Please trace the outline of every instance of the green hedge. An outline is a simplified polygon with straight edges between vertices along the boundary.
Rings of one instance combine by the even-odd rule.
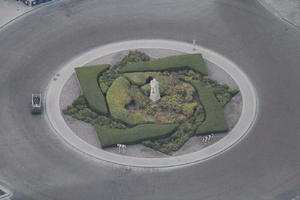
[[[198,93],[200,99],[205,110],[206,116],[205,121],[197,128],[196,133],[198,135],[205,134],[209,133],[224,132],[228,131],[228,126],[224,116],[224,113],[222,105],[220,104],[214,95],[212,91],[207,88],[199,81],[191,81],[192,84],[196,89]]]
[[[94,66],[88,66],[80,67],[75,69],[77,76],[78,79],[80,83],[81,88],[85,97],[86,98],[91,109],[98,113],[106,113],[108,112],[106,104],[105,98],[102,93],[101,90],[98,85],[98,80],[97,80],[99,73],[100,73],[107,69],[110,65],[96,65]]]
[[[121,72],[136,72],[155,71],[174,70],[178,70],[186,68],[191,69],[202,74],[207,75],[207,69],[205,66],[205,64],[201,54],[188,54],[186,55],[171,56],[169,57],[161,58],[151,61],[134,63],[130,63],[126,64],[123,68],[120,69]]]
[[[128,124],[133,125],[145,123],[151,123],[155,122],[153,116],[145,114],[146,113],[133,112],[129,110],[128,110],[124,107],[132,101],[132,100],[144,102],[150,101],[147,97],[142,94],[142,92],[130,85],[130,83],[127,79],[123,77],[118,77],[113,83],[107,92],[107,100],[111,115],[116,119],[120,120]]]
[[[154,124],[142,124],[144,125],[139,125],[135,127],[126,129],[115,129],[104,126],[96,126],[97,135],[98,135],[102,147],[107,147],[115,145],[119,143],[126,144],[133,144],[147,139],[151,139],[164,137],[171,133],[175,130],[178,125],[176,124],[164,124],[160,125]]]

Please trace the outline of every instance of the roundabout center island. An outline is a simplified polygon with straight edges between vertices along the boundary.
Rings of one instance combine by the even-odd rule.
[[[73,60],[59,72],[59,76],[52,80],[48,88],[46,99],[46,110],[49,121],[55,130],[60,135],[70,144],[79,150],[99,159],[123,165],[141,167],[175,167],[205,160],[222,152],[234,144],[247,132],[255,118],[256,108],[256,101],[255,92],[245,76],[240,75],[242,86],[232,73],[242,73],[232,62],[217,54],[205,49],[181,42],[160,40],[144,40],[142,41],[128,41],[104,46],[93,50]],[[251,123],[240,121],[244,118],[251,117]],[[251,96],[249,104],[245,99],[244,94]],[[49,95],[56,90],[56,98]],[[251,114],[242,115],[245,111]]]

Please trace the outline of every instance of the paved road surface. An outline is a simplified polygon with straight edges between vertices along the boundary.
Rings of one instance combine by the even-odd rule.
[[[4,180],[16,193],[15,199],[26,200],[34,199],[39,200],[109,199],[152,200],[186,199],[193,200],[215,200],[292,199],[300,189],[300,145],[299,122],[300,116],[299,73],[300,32],[293,27],[281,21],[267,11],[257,2],[250,0],[213,0],[209,1],[187,0],[183,1],[173,0],[74,0],[58,2],[37,10],[0,30],[0,93],[0,180]],[[50,129],[43,116],[31,116],[29,109],[30,94],[35,91],[43,91],[49,81],[62,65],[75,56],[94,47],[116,41],[144,38],[157,38],[187,41],[195,39],[202,45],[221,53],[237,63],[248,76],[256,87],[259,98],[259,112],[257,122],[246,138],[233,148],[220,156],[206,162],[188,167],[170,170],[140,169],[124,168],[103,163],[81,154],[68,146]]]

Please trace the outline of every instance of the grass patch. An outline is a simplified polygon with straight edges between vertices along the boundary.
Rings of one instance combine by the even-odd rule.
[[[206,87],[199,81],[191,81],[192,85],[196,88],[197,91],[203,106],[204,106],[205,111],[206,115],[205,121],[197,128],[196,133],[198,135],[212,133],[220,132],[224,132],[228,131],[228,126],[224,116],[223,108],[221,104],[218,101],[210,89]]]
[[[185,69],[185,68],[193,70],[202,74],[207,75],[207,69],[204,63],[204,61],[201,54],[186,54],[188,55],[169,56],[171,57],[160,58],[152,61],[133,63],[129,63],[120,69],[120,72],[138,72],[155,71],[176,70]]]
[[[139,125],[135,127],[126,129],[114,129],[104,126],[96,126],[96,130],[102,147],[107,147],[115,145],[119,143],[126,144],[131,144],[138,143],[144,140],[149,139],[164,137],[171,133],[175,130],[178,125],[176,124],[165,124],[161,125],[153,124],[142,124],[144,125]]]
[[[89,105],[92,110],[98,113],[105,113],[105,115],[108,111],[107,109],[105,97],[103,95],[101,90],[98,85],[98,75],[109,67],[111,65],[97,65],[93,66],[88,66],[80,67],[75,69],[77,76],[78,79],[80,83],[81,88],[85,97],[86,98]]]

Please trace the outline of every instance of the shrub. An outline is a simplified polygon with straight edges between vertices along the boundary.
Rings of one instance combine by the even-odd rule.
[[[81,88],[90,108],[94,111],[100,113],[107,113],[108,111],[107,109],[105,97],[103,95],[101,90],[98,85],[98,80],[97,80],[99,73],[100,73],[105,70],[110,66],[108,65],[97,65],[95,66],[86,66],[78,68],[75,69],[77,76],[78,79],[80,83]]]
[[[180,125],[176,131],[169,137],[161,139],[153,140],[147,140],[142,143],[144,145],[166,154],[170,154],[177,151],[178,150],[193,136],[194,132],[194,130],[189,123],[183,123],[185,124]]]
[[[101,89],[104,94],[106,93],[108,89],[111,85],[115,79],[116,79],[120,76],[121,76],[120,74],[112,70],[106,70],[106,71],[102,73],[99,77],[99,85]]]
[[[162,108],[162,109],[173,112],[178,113],[180,113],[182,109],[182,100],[179,95],[174,95],[172,96],[166,96],[162,97],[160,101],[160,105]]]
[[[97,118],[98,115],[90,110],[89,108],[84,108],[80,110],[77,110],[79,111],[75,113],[71,116],[79,120],[81,120],[88,123],[92,123],[93,120]]]
[[[72,104],[74,107],[81,106],[86,106],[87,104],[87,102],[84,96],[82,95],[81,95],[75,99]]]
[[[198,135],[203,134],[211,133],[222,132],[228,131],[228,128],[227,123],[225,119],[223,109],[220,103],[219,103],[214,95],[211,90],[207,88],[199,81],[191,81],[192,84],[196,89],[206,113],[206,118],[204,122],[198,127],[196,132]]]
[[[152,124],[142,124],[144,125],[139,125],[135,127],[126,129],[115,129],[104,126],[96,126],[96,130],[102,147],[106,147],[118,144],[119,143],[126,144],[130,144],[137,143],[144,140],[153,138],[157,138],[164,137],[171,133],[175,130],[178,125],[176,124],[164,124],[160,125]]]
[[[142,52],[135,50],[134,51],[130,51],[128,55],[124,57],[121,61],[112,67],[113,70],[118,70],[125,66],[125,65],[129,63],[142,62],[149,61],[150,59],[150,57],[146,54]]]
[[[127,79],[123,77],[119,77],[113,82],[112,86],[108,89],[107,94],[107,100],[111,115],[115,118],[124,122],[128,124],[133,125],[144,123],[153,123],[154,121],[153,117],[144,113],[134,112],[131,111],[126,109],[125,106],[131,103],[132,100],[136,100],[134,98],[138,96],[142,98],[141,96],[143,95],[139,90],[133,89],[131,87],[130,83]]]
[[[139,107],[140,108],[144,108],[151,102],[149,98],[143,94],[143,92],[136,86],[132,85],[129,92],[129,97],[130,95],[131,99],[135,101]]]
[[[78,109],[75,107],[71,105],[67,106],[63,111],[63,114],[68,115],[72,115],[76,113],[77,111],[78,113]]]
[[[151,61],[144,62],[130,63],[126,64],[123,68],[120,69],[121,72],[135,72],[156,71],[175,70],[186,69],[190,69],[203,74],[207,76],[207,70],[205,66],[204,61],[201,54],[189,54],[185,55],[171,56],[169,57],[161,58]]]
[[[195,108],[197,107],[198,103],[194,102],[193,103],[189,103],[185,104],[182,105],[182,111],[185,116],[191,116],[194,112]]]
[[[112,128],[120,128],[118,129],[126,128],[126,126],[120,123],[116,122],[109,118],[105,116],[99,116],[91,122],[92,125],[97,126],[106,126]]]
[[[220,84],[217,82],[213,80],[212,80],[208,77],[204,77],[202,81],[204,85],[212,90],[214,95],[215,95],[217,99],[222,106],[225,106],[232,98],[233,97],[239,92],[237,89],[230,88],[228,85],[224,84]]]

